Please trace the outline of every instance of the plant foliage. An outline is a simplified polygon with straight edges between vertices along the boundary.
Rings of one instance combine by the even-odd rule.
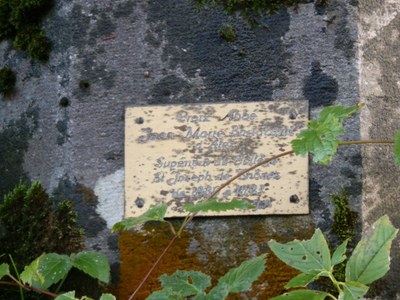
[[[141,224],[143,224],[150,221],[154,221],[163,222],[167,211],[168,207],[165,203],[160,205],[153,205],[143,214],[138,217],[130,218],[126,219],[115,224],[114,225],[112,229],[113,232],[123,230],[128,230],[132,229]]]
[[[310,240],[300,241],[297,240],[284,244],[279,243],[275,241],[270,241],[269,246],[276,256],[292,267],[301,271],[302,273],[292,279],[285,287],[290,288],[306,287],[309,284],[317,279],[321,276],[330,278],[338,290],[339,300],[354,300],[359,299],[367,293],[369,284],[385,275],[389,269],[390,253],[390,248],[393,241],[397,234],[398,230],[393,227],[387,216],[383,216],[372,225],[372,229],[360,240],[351,256],[348,260],[346,266],[346,275],[345,282],[338,282],[333,273],[335,265],[338,265],[346,259],[346,252],[347,240],[342,243],[333,253],[331,258],[327,242],[318,228]],[[270,300],[276,300],[291,299],[295,300],[312,299],[321,300],[327,297],[336,298],[328,293],[317,291],[303,290],[291,291]]]
[[[252,0],[193,0],[194,4],[200,9],[204,9],[208,5],[221,7],[227,15],[233,15],[238,14],[242,16],[250,25],[255,25],[259,23],[258,20],[260,16],[277,13],[281,7],[289,7],[304,1],[300,0],[267,0],[269,1]]]
[[[303,156],[309,153],[313,154],[313,160],[318,163],[327,164],[331,161],[337,150],[337,148],[340,142],[338,136],[344,133],[343,121],[347,117],[354,113],[362,107],[362,105],[350,106],[352,107],[336,106],[325,107],[316,120],[310,120],[307,128],[301,131],[291,143],[295,154]]]
[[[222,277],[219,280],[217,285],[208,293],[205,290],[211,286],[211,278],[203,273],[195,271],[177,271],[171,275],[163,275],[159,278],[164,289],[152,293],[146,300],[152,300],[171,299],[178,300],[190,298],[196,300],[210,300],[214,299],[223,300],[231,293],[237,293],[246,291],[250,289],[253,282],[261,275],[265,268],[265,255],[259,256],[244,262],[238,267],[232,269]]]
[[[51,47],[51,43],[44,33],[41,24],[44,17],[53,6],[53,0],[0,0],[0,41],[4,39],[11,39],[14,47],[20,50],[28,52],[29,56],[33,59],[44,61],[48,60]]]
[[[12,191],[4,197],[4,201],[0,208],[0,223],[3,228],[3,232],[0,237],[0,253],[6,253],[11,254],[17,263],[19,268],[29,263],[37,257],[46,252],[56,252],[62,254],[68,254],[82,250],[83,246],[83,234],[81,229],[77,225],[76,220],[77,216],[76,212],[69,201],[63,201],[56,205],[37,180],[31,186],[21,183]]]

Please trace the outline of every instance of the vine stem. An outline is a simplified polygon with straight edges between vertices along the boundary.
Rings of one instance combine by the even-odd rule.
[[[153,271],[158,264],[165,255],[170,248],[174,242],[178,237],[178,235],[174,235],[172,239],[171,239],[169,243],[157,259],[152,266],[133,293],[131,295],[128,300],[132,300],[137,293],[146,281]]]
[[[47,295],[54,298],[58,297],[59,295],[48,291],[33,287],[33,286],[26,285],[17,280],[16,278],[11,275],[6,275],[8,276],[15,282],[1,281],[0,280],[0,285],[4,285],[15,286],[19,287],[27,291],[34,291],[38,293]]]
[[[143,285],[147,280],[155,268],[171,247],[174,242],[177,238],[181,236],[182,232],[198,213],[189,213],[185,218],[181,226],[176,234],[172,238],[169,243],[149,270],[138,286],[135,290],[130,296],[128,300],[132,300],[137,293]],[[280,158],[286,156],[294,154],[294,150],[290,150],[273,156],[258,163],[238,173],[234,176],[219,186],[204,202],[208,201],[214,197],[223,189],[237,179],[248,172],[272,161]],[[339,142],[339,146],[359,145],[390,144],[394,144],[394,141],[386,140],[358,140],[356,141],[343,141]],[[330,295],[333,299],[337,299],[331,295]]]

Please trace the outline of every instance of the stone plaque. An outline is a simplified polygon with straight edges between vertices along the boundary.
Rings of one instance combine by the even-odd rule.
[[[126,108],[125,135],[125,217],[141,216],[152,204],[167,203],[169,207],[167,217],[177,217],[186,215],[181,206],[207,198],[215,189],[237,173],[271,156],[290,150],[290,142],[302,128],[306,126],[308,119],[308,104],[304,101],[285,101],[281,102],[256,102],[213,104],[196,104],[130,107]],[[222,213],[204,213],[203,216],[220,215],[302,214],[308,213],[308,158],[290,155],[268,163],[242,176],[221,191],[216,197],[221,201],[232,199],[246,199],[254,205],[254,209],[229,211]]]

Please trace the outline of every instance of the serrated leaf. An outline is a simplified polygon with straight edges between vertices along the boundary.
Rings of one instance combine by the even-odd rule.
[[[80,252],[76,254],[71,254],[71,262],[74,267],[86,273],[92,277],[97,279],[105,283],[109,283],[110,273],[110,267],[107,258],[103,254],[95,252],[89,251],[83,251],[85,252]]]
[[[169,288],[164,288],[164,289],[160,291],[156,291],[146,298],[146,300],[183,300],[186,298],[184,297],[183,297],[178,293]]]
[[[320,291],[308,290],[297,290],[286,293],[285,293],[279,296],[268,299],[271,300],[324,300],[327,296],[328,298],[329,294],[325,292]]]
[[[77,298],[75,298],[75,291],[72,291],[62,294],[55,298],[55,300],[77,300]]]
[[[338,300],[358,300],[363,299],[363,296],[367,293],[368,289],[368,287],[358,282],[353,282],[349,281],[351,282],[346,282],[342,285],[343,287],[342,291],[339,295]]]
[[[99,300],[116,300],[116,297],[114,295],[107,293],[106,294],[102,294]]]
[[[39,272],[39,265],[40,259],[44,256],[40,256],[28,265],[24,266],[24,270],[20,275],[20,279],[26,284],[32,285],[34,282],[38,282],[42,285],[44,283],[45,279]]]
[[[304,273],[310,273],[317,270],[330,272],[332,266],[331,263],[330,252],[326,241],[320,229],[317,229],[311,239],[302,241],[296,240],[283,244],[277,242],[273,240],[267,243],[277,257],[290,266],[303,272]]]
[[[390,250],[393,239],[397,236],[398,229],[394,228],[387,215],[385,215],[376,221],[372,226],[371,230],[360,240],[348,261],[346,265],[346,281],[355,281],[364,284],[369,284],[385,275],[389,269],[390,257]]]
[[[297,136],[298,137],[291,142],[295,154],[303,156],[309,153],[313,154],[313,160],[318,163],[325,164],[329,163],[335,154],[340,141],[337,137],[344,133],[343,122],[344,118],[358,110],[361,106],[353,106],[349,107],[339,106],[331,106],[323,109],[318,118],[314,120],[309,121],[308,127],[300,132]]]
[[[32,286],[43,289],[48,289],[52,285],[58,282],[63,279],[67,275],[70,270],[72,266],[69,256],[54,253],[50,253],[42,255],[39,259],[38,273],[40,274],[39,278],[33,278],[32,282]]]
[[[179,293],[183,297],[187,297],[200,294],[203,294],[205,289],[211,285],[211,278],[205,274],[201,272],[195,271],[183,271],[179,270],[171,275],[161,275],[160,279],[162,286],[166,288]]]
[[[202,211],[205,212],[209,211],[218,212],[230,210],[241,209],[250,209],[255,207],[245,200],[233,199],[233,200],[226,202],[218,202],[215,198],[205,202],[199,202],[193,205],[190,204],[184,205],[181,207],[188,212],[195,213]]]
[[[157,206],[152,205],[145,213],[138,217],[126,219],[115,224],[114,225],[112,229],[112,232],[123,230],[127,230],[132,229],[138,225],[151,221],[156,221],[163,222],[166,213],[168,208],[167,204],[162,204],[160,205],[155,205]]]
[[[319,120],[323,122],[329,115],[332,115],[337,118],[341,121],[345,118],[356,112],[364,106],[363,104],[358,104],[353,106],[347,107],[339,105],[337,106],[329,106],[324,108],[319,115]]]
[[[395,133],[394,146],[394,151],[395,161],[398,166],[400,166],[400,131],[398,131]]]
[[[10,274],[9,271],[9,265],[5,263],[1,263],[3,264],[0,264],[0,279],[5,276]]]
[[[284,287],[287,289],[291,288],[306,287],[306,286],[320,277],[320,272],[319,270],[315,270],[308,273],[302,273],[296,276],[289,281]]]
[[[225,288],[228,293],[237,293],[246,291],[250,289],[254,281],[262,274],[265,269],[265,254],[259,256],[244,262],[238,267],[234,268],[229,271],[222,277],[219,279],[216,289]]]
[[[332,265],[336,265],[342,262],[346,259],[346,251],[348,240],[347,238],[342,244],[337,247],[332,256]]]

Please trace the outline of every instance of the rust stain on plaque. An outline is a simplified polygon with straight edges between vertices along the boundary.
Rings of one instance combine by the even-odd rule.
[[[186,216],[181,205],[194,203],[208,197],[213,191],[230,178],[239,172],[274,155],[291,150],[290,141],[295,138],[297,133],[306,126],[308,119],[308,103],[304,101],[281,101],[279,102],[256,102],[213,104],[198,104],[127,107],[125,119],[125,217],[136,217],[145,212],[152,204],[167,203],[169,207],[167,217]],[[233,198],[246,199],[254,205],[254,209],[230,211],[221,213],[203,213],[202,216],[221,215],[301,214],[308,213],[308,157],[288,156],[271,162],[245,174],[221,191],[216,197],[221,201],[228,200]]]

